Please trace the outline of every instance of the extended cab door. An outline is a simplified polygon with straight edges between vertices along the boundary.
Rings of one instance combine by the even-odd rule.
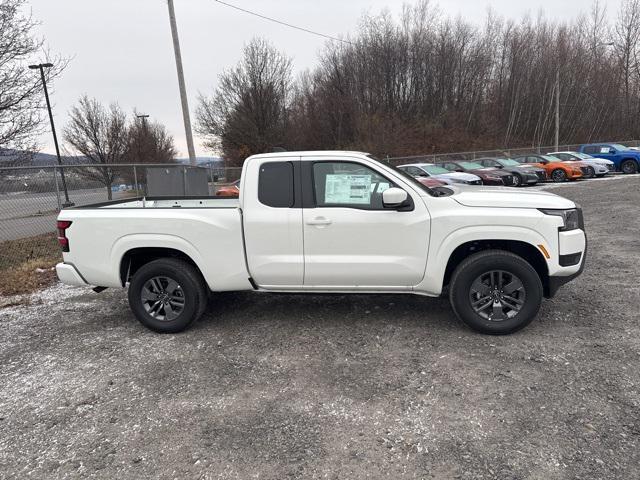
[[[299,178],[299,157],[284,157],[251,158],[245,168],[241,192],[243,204],[243,224],[247,265],[252,278],[261,287],[301,286],[303,282],[303,273],[304,269],[301,194]]]
[[[425,205],[420,197],[399,174],[393,175],[383,170],[379,171],[373,161],[365,165],[364,160],[319,157],[302,159],[301,165],[305,202],[303,210],[305,266],[304,287],[320,289],[369,289],[373,287],[409,289],[420,282],[424,275],[428,252],[430,217]],[[398,209],[383,208],[382,191],[394,186],[404,189],[409,195],[411,207]]]

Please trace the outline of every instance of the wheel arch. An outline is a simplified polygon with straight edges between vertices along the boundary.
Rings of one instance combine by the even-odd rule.
[[[535,269],[539,276],[543,285],[544,295],[548,297],[550,295],[549,280],[549,272],[547,263],[540,249],[532,244],[522,240],[506,239],[493,239],[487,240],[484,239],[480,240],[473,240],[465,242],[457,246],[451,253],[448,259],[444,272],[442,286],[444,291],[448,286],[454,271],[466,258],[478,252],[486,250],[503,250],[516,254],[525,260]]]

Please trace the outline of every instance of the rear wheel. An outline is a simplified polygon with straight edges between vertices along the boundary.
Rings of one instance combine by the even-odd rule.
[[[179,259],[165,258],[152,261],[143,266],[136,272],[131,280],[128,293],[130,307],[137,319],[144,325],[152,330],[162,333],[176,333],[184,330],[202,314],[206,306],[207,297],[204,283],[198,271],[191,264]]]
[[[626,174],[634,174],[638,172],[638,164],[633,160],[625,160],[621,165],[621,171]]]
[[[488,334],[509,334],[521,329],[530,323],[535,317],[541,305],[543,294],[542,282],[538,274],[532,266],[520,256],[501,250],[486,250],[475,254],[464,260],[455,270],[450,285],[450,302],[455,313],[463,322],[476,331]]]

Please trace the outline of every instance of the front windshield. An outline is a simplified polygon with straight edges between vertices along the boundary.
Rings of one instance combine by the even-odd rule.
[[[590,159],[595,158],[591,156],[591,155],[583,153],[577,152],[573,154],[575,156],[582,159]]]
[[[611,147],[617,150],[623,150],[623,151],[628,149],[628,147],[623,146],[625,145],[617,144],[612,144]]]
[[[497,161],[503,165],[504,166],[518,166],[521,164],[515,160],[511,159],[501,159]]]
[[[428,173],[432,175],[445,174],[450,173],[447,169],[435,165],[427,164],[422,164],[424,165],[420,165],[420,168]]]
[[[485,168],[484,166],[478,163],[472,162],[468,162],[462,161],[464,162],[458,162],[459,165],[465,169],[481,169]]]
[[[372,155],[367,155],[368,158],[372,160],[382,164],[390,168],[399,175],[406,181],[415,187],[428,193],[431,195],[436,196],[436,194],[428,187],[423,184],[417,180],[411,175],[395,166],[390,163],[384,162]]]

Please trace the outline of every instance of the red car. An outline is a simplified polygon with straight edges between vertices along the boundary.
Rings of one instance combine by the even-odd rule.
[[[236,180],[236,181],[229,184],[218,187],[216,191],[216,196],[231,197],[239,197],[239,186],[240,180]]]
[[[435,187],[444,186],[448,185],[446,183],[436,179],[429,177],[417,177],[414,179],[426,186],[431,188]]]

